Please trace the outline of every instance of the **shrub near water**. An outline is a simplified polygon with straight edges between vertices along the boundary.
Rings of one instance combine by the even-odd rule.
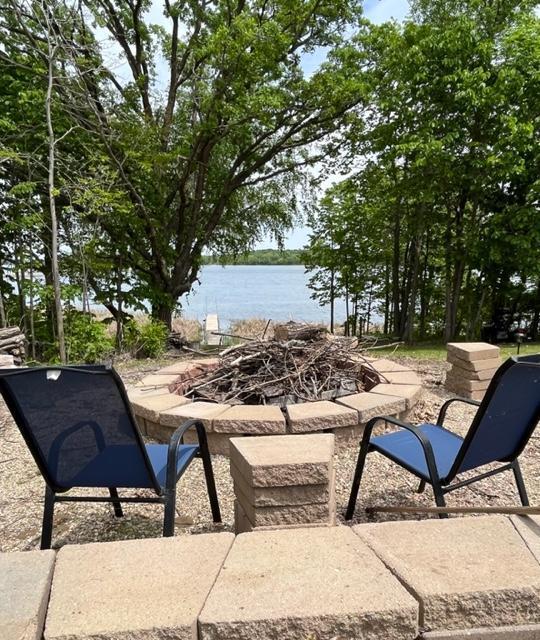
[[[69,362],[75,363],[80,362],[90,364],[98,362],[110,356],[114,350],[114,345],[113,341],[107,334],[106,327],[91,316],[77,311],[70,311],[66,316],[65,322],[66,338],[66,349]]]
[[[160,356],[165,352],[166,346],[166,341],[168,334],[168,330],[165,324],[154,319],[142,322],[131,320],[125,325],[125,343],[135,357],[140,358],[146,357],[151,358],[156,358]]]

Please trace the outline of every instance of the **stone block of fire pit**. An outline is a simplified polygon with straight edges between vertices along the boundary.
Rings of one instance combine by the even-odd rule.
[[[335,453],[339,455],[341,453],[345,451],[353,451],[359,447],[365,424],[358,424],[353,427],[345,427],[334,430],[335,442]]]
[[[178,406],[189,403],[188,399],[181,396],[167,393],[148,396],[142,395],[131,400],[131,404],[133,411],[137,417],[157,423],[162,412],[163,412]]]
[[[197,419],[201,420],[206,428],[210,429],[212,420],[229,408],[229,405],[206,402],[192,402],[185,404],[161,412],[159,418],[159,423],[164,426],[169,427],[179,427],[186,421],[190,419]]]
[[[376,416],[387,415],[394,415],[402,412],[406,410],[406,400],[402,397],[377,393],[365,392],[342,397],[337,399],[336,402],[351,408],[355,409],[358,413],[360,423],[365,424],[372,418]]]
[[[222,455],[228,457],[230,456],[230,440],[233,436],[235,438],[242,437],[241,434],[233,433],[235,434],[227,433],[207,433],[207,441],[209,450],[212,455]],[[197,433],[195,429],[189,429],[184,436],[184,444],[197,444],[198,442]]]
[[[286,409],[289,428],[292,433],[299,433],[354,426],[358,424],[358,415],[357,411],[330,401],[317,401],[313,402],[301,403],[287,405]]]
[[[480,343],[447,343],[447,358],[452,366],[446,377],[445,385],[448,390],[461,396],[477,400],[481,400],[495,372],[501,363],[499,348],[491,344],[479,342]]]
[[[217,433],[226,433],[233,434],[237,433],[260,434],[274,434],[285,433],[286,429],[285,417],[279,407],[275,406],[261,405],[235,405],[220,414],[212,420],[211,426],[211,430]]]
[[[161,387],[166,388],[177,380],[178,376],[175,374],[162,374],[160,372],[156,374],[151,374],[141,379],[135,386],[143,388],[157,388]]]
[[[263,438],[245,438],[239,441],[231,439],[231,468],[237,505],[237,515],[236,519],[237,533],[261,527],[275,527],[310,524],[334,525],[336,513],[335,498],[335,483],[333,467],[333,446],[334,436],[330,434],[295,436],[270,436]]]
[[[405,384],[383,383],[377,385],[371,389],[370,393],[393,397],[401,397],[405,402],[405,409],[410,409],[415,405],[419,398],[422,390],[421,386],[418,384]]]

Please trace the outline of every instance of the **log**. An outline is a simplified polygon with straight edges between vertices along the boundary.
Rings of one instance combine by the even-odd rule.
[[[24,343],[25,339],[24,335],[20,335],[15,337],[4,339],[0,339],[0,350],[6,350],[19,348]]]
[[[19,327],[15,326],[16,327],[11,327],[1,328],[0,331],[0,339],[3,339],[11,337],[16,336],[22,333]]]
[[[274,325],[274,339],[283,342],[294,340],[310,341],[321,340],[328,332],[326,327],[318,325],[307,325],[291,322],[284,324],[278,324]]]
[[[540,515],[540,507],[532,506],[525,507],[521,506],[516,507],[508,506],[464,507],[424,507],[420,506],[416,507],[412,506],[372,506],[365,509],[367,514],[377,513],[434,514],[474,514],[478,513],[483,514],[522,515]]]

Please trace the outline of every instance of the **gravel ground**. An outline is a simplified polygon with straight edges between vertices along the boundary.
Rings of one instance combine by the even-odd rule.
[[[0,551],[31,550],[39,547],[44,488],[44,483],[6,407],[0,402]],[[125,505],[125,518],[115,518],[110,505],[68,503],[56,505],[53,547],[59,547],[66,544],[160,536],[163,508],[151,505]],[[176,535],[233,529],[233,505],[234,497],[228,458],[214,455],[213,462],[224,525],[212,524],[201,464],[198,459],[191,465],[178,485]],[[368,505],[434,505],[430,487],[421,495],[415,493],[418,480],[380,455],[371,454],[368,458],[353,523],[368,521],[363,508]],[[447,363],[430,360],[395,358],[400,362],[418,371],[423,377],[424,393],[409,417],[411,422],[433,421],[442,402],[451,395],[442,386]],[[449,506],[519,505],[519,501],[512,474],[507,472],[451,493],[446,497]],[[531,503],[540,504],[540,432],[536,432],[521,458],[521,464]],[[358,449],[351,446],[349,450],[340,453],[336,460],[336,473],[338,513],[340,521],[347,502]],[[462,436],[467,430],[475,408],[457,404],[449,411],[447,425]],[[119,367],[127,384],[155,368],[147,364],[137,368]],[[397,514],[378,514],[368,517],[371,522],[406,518]],[[122,495],[152,495],[144,491],[123,490]],[[95,490],[80,490],[80,494],[96,494]]]

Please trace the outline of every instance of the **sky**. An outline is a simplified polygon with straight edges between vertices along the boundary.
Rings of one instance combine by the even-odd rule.
[[[409,10],[409,5],[407,0],[366,0],[364,4],[364,16],[374,23],[380,23],[394,19],[401,22],[406,16]],[[307,244],[309,232],[309,228],[303,226],[299,226],[292,231],[288,235],[284,245],[286,249],[292,249],[301,248]],[[320,51],[306,57],[303,62],[304,70],[308,73],[316,69],[324,59],[325,51]],[[261,249],[263,248],[276,247],[275,242],[269,240],[265,240],[257,244],[256,248]],[[329,186],[333,181],[331,176],[327,182]]]

